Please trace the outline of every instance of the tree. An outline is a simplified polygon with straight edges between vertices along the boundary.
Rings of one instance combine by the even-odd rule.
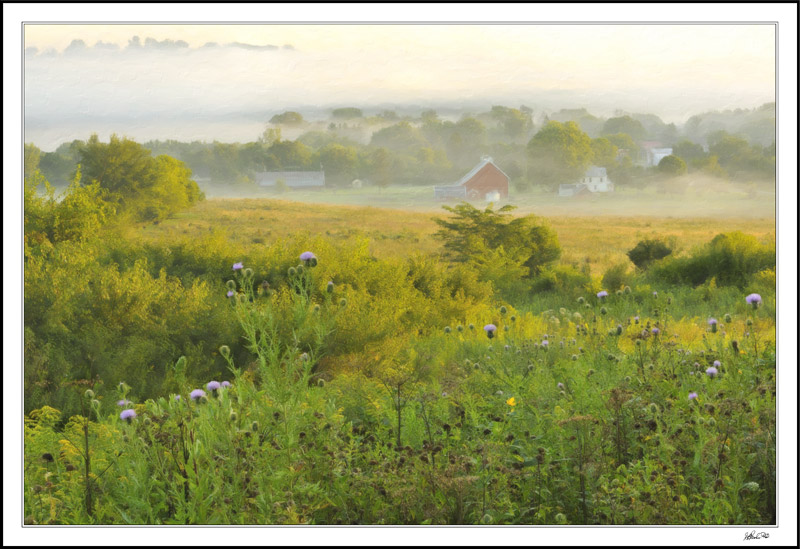
[[[310,167],[312,158],[312,152],[310,148],[298,141],[276,141],[267,149],[267,153],[273,155],[278,161],[280,168],[305,168]]]
[[[381,147],[373,151],[368,158],[367,163],[372,177],[377,185],[382,189],[388,186],[393,182],[392,171],[392,160],[391,153],[385,148]]]
[[[672,248],[662,241],[657,239],[647,239],[641,241],[632,249],[627,252],[627,255],[637,268],[641,269],[645,269],[653,262],[663,258],[672,253]]]
[[[514,218],[508,212],[514,210],[515,206],[507,205],[495,211],[491,205],[484,210],[480,210],[465,202],[454,207],[442,206],[454,216],[447,219],[433,219],[440,228],[434,236],[444,241],[444,247],[453,260],[459,262],[468,262],[491,267],[491,261],[486,260],[501,256],[511,264],[523,268],[520,272],[523,276],[532,277],[539,273],[547,265],[557,260],[561,252],[556,234],[532,215]]]
[[[693,165],[700,161],[704,160],[707,156],[703,146],[685,139],[680,141],[673,146],[673,154]]]
[[[24,178],[27,179],[32,176],[34,172],[38,170],[42,154],[42,151],[32,143],[26,143],[24,146]]]
[[[112,135],[108,144],[101,143],[95,133],[81,150],[81,164],[83,173],[76,179],[85,187],[96,183],[104,192],[103,199],[112,203],[118,212],[132,215],[135,219],[144,220],[160,219],[203,198],[197,184],[191,178],[191,172],[183,162],[165,155],[153,158],[148,149],[129,139],[119,139],[116,135]]]
[[[593,159],[591,140],[578,126],[575,122],[567,122],[563,124],[556,121],[549,121],[531,140],[528,144],[527,149],[529,160],[529,167],[528,174],[534,182],[555,189],[559,184],[572,182],[582,175]]]
[[[372,136],[370,144],[376,147],[383,147],[399,153],[408,154],[414,154],[421,148],[428,146],[428,143],[419,130],[406,121],[403,121],[375,132]]]
[[[358,156],[356,148],[336,144],[332,144],[323,148],[319,153],[319,159],[328,180],[334,185],[342,185],[350,182],[356,175],[358,168]]]
[[[337,108],[332,111],[332,117],[342,119],[363,118],[363,112],[357,108],[349,107],[347,108]]]
[[[670,155],[663,158],[659,163],[657,168],[660,173],[670,176],[679,176],[687,173],[687,167],[685,162],[680,158],[674,155]]]
[[[274,124],[295,125],[299,125],[305,122],[304,121],[303,117],[300,113],[293,111],[288,111],[283,113],[274,115],[270,120],[270,123]]]
[[[646,131],[642,123],[628,115],[611,118],[606,121],[603,127],[603,135],[622,133],[628,134],[636,141],[640,141],[646,137]]]
[[[601,137],[592,140],[591,145],[593,156],[593,163],[598,166],[609,168],[616,166],[616,160],[618,152],[618,148],[614,145],[607,138]]]

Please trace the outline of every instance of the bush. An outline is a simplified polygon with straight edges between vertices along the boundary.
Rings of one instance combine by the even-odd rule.
[[[627,255],[637,268],[642,269],[646,269],[652,262],[663,258],[671,254],[673,250],[663,241],[657,239],[641,240],[634,248],[627,252]]]
[[[630,284],[630,276],[628,272],[628,263],[620,263],[609,268],[604,274],[602,278],[603,287],[611,291],[622,289],[623,286]]]
[[[693,255],[663,261],[651,270],[652,278],[675,284],[689,284],[696,286],[712,278],[716,278],[716,284],[720,286],[732,285],[743,288],[748,284],[755,274],[766,269],[774,269],[776,260],[775,243],[762,244],[753,236],[736,231],[717,235],[710,243],[695,251]]]

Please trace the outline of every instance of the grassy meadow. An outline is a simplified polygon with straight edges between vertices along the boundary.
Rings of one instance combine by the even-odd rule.
[[[210,198],[161,222],[111,227],[97,238],[39,246],[26,261],[25,524],[500,524],[683,525],[773,524],[776,518],[775,297],[774,214],[757,199],[730,196],[693,205],[682,196],[621,195],[616,203],[563,202],[555,197],[525,197],[513,215],[533,214],[554,233],[561,258],[529,273],[512,245],[471,248],[466,261],[453,261],[432,217],[447,217],[438,205],[425,202],[421,189],[373,195],[363,190],[264,198]],[[625,253],[649,238],[671,243],[674,253],[636,270]],[[360,192],[366,201],[384,195],[383,208],[339,204]],[[392,208],[394,200],[412,200],[416,207]]]

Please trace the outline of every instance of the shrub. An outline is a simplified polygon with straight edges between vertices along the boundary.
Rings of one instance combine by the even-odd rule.
[[[603,287],[609,290],[619,290],[624,286],[630,284],[630,277],[627,263],[619,263],[606,270],[602,278]]]
[[[642,269],[646,269],[652,262],[663,258],[671,254],[673,250],[663,241],[656,239],[641,240],[634,248],[627,252],[627,255],[637,268]]]

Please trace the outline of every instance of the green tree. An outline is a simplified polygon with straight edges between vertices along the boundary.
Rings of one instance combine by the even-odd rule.
[[[659,163],[657,168],[660,173],[670,176],[679,176],[687,173],[687,167],[685,162],[680,158],[674,155],[670,155],[663,158]]]
[[[39,168],[40,161],[42,156],[42,151],[32,143],[26,143],[24,146],[24,178],[26,179],[32,176]]]
[[[267,153],[274,156],[277,159],[279,167],[283,169],[290,168],[307,168],[311,166],[312,156],[312,152],[310,148],[298,141],[276,141],[267,149]]]
[[[581,130],[575,122],[567,122],[563,124],[556,121],[550,121],[532,138],[527,147],[529,162],[529,168],[528,173],[533,182],[546,186],[552,189],[556,188],[559,184],[572,182],[582,175],[593,159],[592,143],[590,138]]]
[[[392,165],[392,156],[388,149],[381,147],[373,151],[369,156],[367,162],[371,177],[378,186],[382,189],[388,186],[393,182]]]
[[[617,164],[616,157],[617,159],[618,150],[617,146],[613,145],[606,137],[592,139],[591,146],[593,154],[593,163],[598,166],[609,168],[613,168]]]
[[[707,155],[702,146],[685,139],[680,141],[673,146],[673,154],[683,159],[690,165],[697,165],[706,159]]]
[[[332,144],[323,148],[319,153],[319,158],[326,176],[326,181],[330,181],[334,185],[343,185],[349,183],[356,176],[358,168],[358,154],[356,148],[336,144]]]
[[[623,133],[630,135],[636,141],[640,141],[646,137],[646,131],[642,123],[628,115],[614,117],[607,120],[603,127],[603,135]]]
[[[440,228],[434,235],[444,242],[444,247],[450,257],[456,262],[471,262],[488,267],[492,266],[491,258],[497,259],[498,253],[507,261],[519,268],[524,268],[520,272],[523,276],[532,277],[540,273],[543,268],[560,257],[561,250],[555,232],[540,222],[536,216],[512,217],[509,212],[515,210],[515,206],[507,205],[495,211],[490,205],[484,210],[480,210],[468,203],[462,203],[454,207],[442,206],[445,210],[453,214],[449,219],[433,219]]]
[[[361,118],[363,117],[363,113],[361,109],[350,107],[345,108],[337,108],[332,111],[332,118],[346,119]]]
[[[270,120],[270,123],[274,124],[293,125],[299,125],[305,122],[304,121],[303,117],[300,113],[293,111],[288,111],[283,113],[274,115]]]
[[[415,154],[418,149],[428,146],[428,142],[419,130],[406,121],[402,121],[398,123],[375,132],[372,136],[370,144],[376,147],[383,147],[399,153],[411,155]]]

